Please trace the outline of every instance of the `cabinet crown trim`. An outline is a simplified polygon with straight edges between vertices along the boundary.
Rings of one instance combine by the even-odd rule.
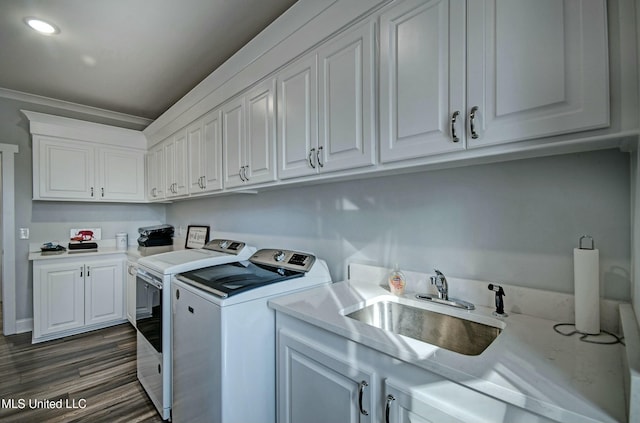
[[[20,111],[28,118],[30,125],[30,133],[33,135],[42,135],[100,143],[109,145],[146,150],[147,143],[145,135],[140,131],[63,117],[25,110]]]

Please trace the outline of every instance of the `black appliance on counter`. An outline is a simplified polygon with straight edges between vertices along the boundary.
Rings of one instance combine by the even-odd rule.
[[[174,227],[165,223],[164,225],[160,225],[144,227],[140,227],[138,231],[140,235],[137,241],[139,246],[145,247],[168,246],[173,244]]]

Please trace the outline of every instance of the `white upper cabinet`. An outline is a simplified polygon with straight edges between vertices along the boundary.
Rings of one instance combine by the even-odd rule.
[[[163,143],[164,148],[165,168],[165,197],[168,198],[184,196],[188,194],[187,155],[187,141],[186,130],[179,131]]]
[[[199,119],[187,129],[187,134],[189,157],[188,165],[189,181],[189,192],[193,195],[221,190],[222,188],[222,126],[221,111],[218,109]]]
[[[142,132],[23,110],[29,120],[33,143],[33,200],[139,202],[145,201],[145,162],[146,140]]]
[[[34,199],[43,200],[114,201],[141,201],[145,200],[144,183],[144,151],[131,149],[103,146],[87,142],[41,136],[34,136]]]
[[[281,179],[373,165],[375,160],[374,78],[374,61],[373,44],[375,25],[371,20],[358,25],[323,45],[316,51],[291,65],[278,75],[278,141],[280,154],[279,173]]]
[[[553,0],[483,1],[405,0],[384,12],[381,17],[380,80],[381,160],[387,162],[448,152],[466,148],[538,138],[609,126],[608,59],[606,4],[601,0]]]
[[[464,38],[465,28],[463,0],[405,0],[382,14],[380,21],[380,155],[383,162],[412,158],[464,149],[462,130],[464,118]],[[456,111],[456,126],[458,133],[451,132],[451,117]]]
[[[165,175],[166,165],[164,157],[164,145],[160,144],[153,147],[147,155],[147,193],[148,199],[152,201],[157,200],[161,200],[165,198]]]
[[[99,182],[100,190],[100,199],[125,201],[123,200],[142,200],[145,198],[144,187],[145,168],[144,155],[144,151],[133,151],[116,148],[98,148],[100,176]]]
[[[278,106],[277,110],[278,122],[277,132],[279,163],[279,169],[278,174],[280,178],[290,178],[317,173],[312,156],[317,146],[318,137],[317,128],[318,117],[317,112],[317,54],[311,54],[285,68],[278,76],[277,94]]]
[[[467,69],[468,87],[467,111],[477,110],[474,121],[469,120],[468,147],[529,139],[609,126],[609,67],[606,9],[606,2],[602,0],[529,0],[507,1],[468,1]],[[477,139],[469,127],[473,123]]]
[[[228,102],[222,106],[224,154],[224,187],[229,188],[275,181],[275,120],[274,105],[275,81],[270,79],[250,89],[247,93]]]

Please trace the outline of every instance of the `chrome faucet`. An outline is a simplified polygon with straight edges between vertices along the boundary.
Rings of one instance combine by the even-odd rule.
[[[417,299],[464,309],[469,310],[475,309],[475,306],[471,303],[458,299],[449,297],[448,292],[448,283],[443,273],[436,269],[434,269],[436,275],[429,278],[432,285],[435,285],[438,291],[438,298],[430,294],[416,294]]]
[[[435,285],[438,291],[438,298],[444,300],[448,300],[448,284],[446,278],[443,273],[436,269],[434,269],[436,276],[431,276],[430,279],[432,285]]]

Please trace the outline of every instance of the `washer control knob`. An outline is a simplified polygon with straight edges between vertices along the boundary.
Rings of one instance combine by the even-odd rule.
[[[220,240],[219,247],[222,248],[223,248],[223,249],[228,247],[229,243],[229,241],[227,240],[222,240],[221,242]]]
[[[278,251],[277,250],[273,257],[276,262],[282,262],[285,258],[285,253],[281,250]]]

